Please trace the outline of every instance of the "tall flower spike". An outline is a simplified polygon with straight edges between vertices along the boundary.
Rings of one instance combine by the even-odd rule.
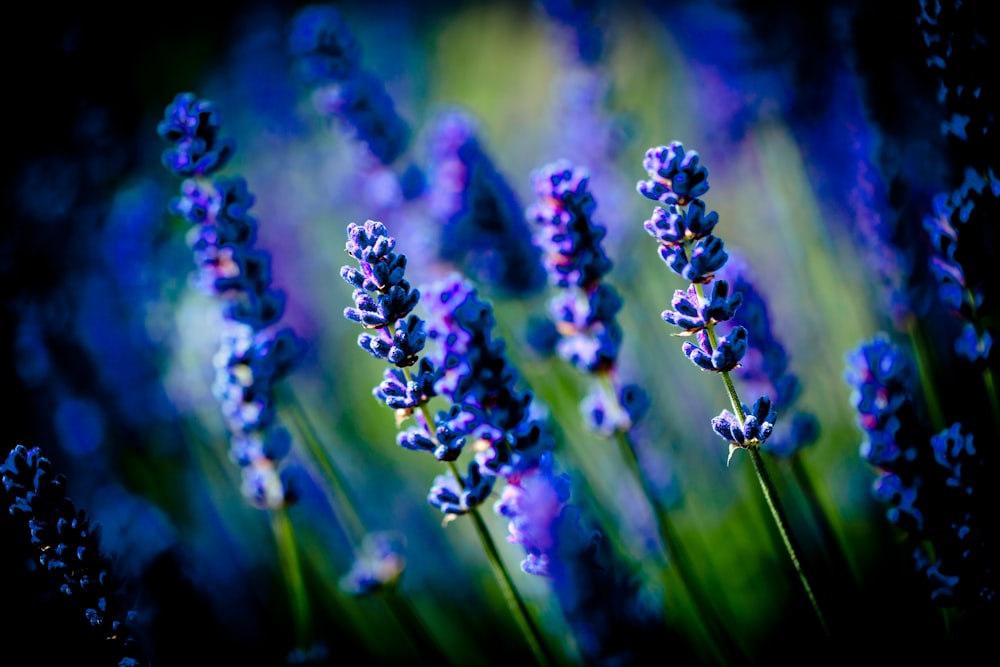
[[[9,512],[20,529],[19,534],[5,537],[5,547],[17,548],[21,542],[30,544],[35,553],[32,558],[37,564],[36,575],[51,578],[53,590],[65,596],[79,611],[81,623],[86,620],[103,649],[114,655],[120,667],[139,667],[144,659],[130,628],[137,615],[124,604],[124,583],[116,569],[114,558],[101,550],[101,527],[82,510],[78,510],[66,495],[66,477],[54,472],[48,459],[42,456],[40,450],[17,444],[0,467],[0,495],[5,513]]]
[[[570,478],[555,469],[554,440],[545,422],[534,413],[532,393],[517,391],[518,373],[491,332],[495,324],[490,304],[480,299],[470,282],[455,276],[438,282],[427,291],[430,337],[443,343],[438,357],[452,359],[440,384],[441,393],[457,401],[450,416],[455,432],[465,433],[480,449],[475,459],[483,476],[507,481],[494,511],[508,519],[508,541],[522,546],[526,552],[521,564],[523,572],[550,578],[562,608],[588,660],[622,651],[632,660],[639,648],[623,637],[649,642],[660,620],[637,603],[636,590],[618,575],[619,564],[605,549],[599,533],[584,526],[578,509],[570,503]],[[454,504],[460,512],[463,498],[447,478],[435,492],[437,502]],[[630,404],[639,412],[641,399],[631,389]],[[605,615],[608,608],[618,609],[621,614],[609,621]],[[581,598],[580,591],[590,592]]]
[[[285,293],[273,288],[269,254],[255,247],[257,222],[248,212],[255,200],[243,179],[214,176],[236,149],[233,141],[219,138],[221,119],[214,103],[196,97],[193,93],[180,93],[168,107],[157,131],[170,146],[163,152],[163,164],[175,175],[186,176],[178,196],[170,202],[170,211],[193,225],[187,236],[197,266],[196,287],[220,300],[223,318],[219,350],[214,359],[216,377],[212,388],[230,433],[230,456],[242,469],[244,495],[259,509],[281,508],[295,501],[291,472],[281,468],[281,460],[290,450],[288,434],[277,424],[274,390],[276,383],[291,372],[301,352],[302,343],[290,328],[278,326],[285,304]]]
[[[427,495],[428,503],[443,512],[446,522],[469,513],[504,594],[525,633],[525,638],[541,664],[552,664],[539,631],[503,563],[496,556],[496,546],[477,509],[491,494],[497,475],[529,464],[548,443],[526,417],[531,395],[512,389],[516,376],[503,356],[503,341],[492,340],[492,308],[477,299],[471,286],[453,280],[450,286],[432,292],[430,309],[432,321],[427,325],[415,315],[407,321],[400,319],[377,328],[390,338],[404,326],[408,331],[426,330],[428,337],[444,344],[438,355],[419,358],[421,377],[413,378],[406,365],[399,365],[375,391],[375,396],[393,408],[398,397],[397,388],[406,382],[407,401],[397,411],[398,423],[413,416],[417,424],[398,434],[397,441],[402,448],[428,452],[447,465],[450,473],[436,477]],[[382,275],[377,263],[405,268],[405,260],[394,252],[395,242],[381,222],[368,220],[363,226],[349,224],[346,251],[359,261],[361,275]],[[412,294],[413,307],[420,298],[419,291],[410,291],[402,270],[389,272],[390,282],[373,281],[355,290],[355,302],[367,286],[380,295],[395,289]],[[482,444],[484,450],[468,464],[466,475],[460,474],[457,462],[466,441],[474,438]],[[438,394],[452,402],[450,408],[433,415],[426,402]],[[359,283],[358,274],[346,267],[340,273],[351,286]]]
[[[447,109],[436,115],[426,131],[426,144],[428,157],[426,203],[428,211],[440,224],[439,257],[481,283],[513,295],[526,295],[536,292],[544,283],[545,275],[536,249],[530,242],[531,235],[524,219],[524,210],[514,191],[488,154],[478,136],[478,124],[470,113],[460,109]]]
[[[359,44],[337,8],[331,5],[309,5],[299,10],[290,21],[288,49],[293,61],[293,71],[312,91],[314,105],[319,113],[336,121],[345,132],[367,147],[375,158],[384,165],[392,164],[406,149],[410,138],[410,128],[399,115],[381,80],[361,67]]]
[[[996,503],[996,494],[987,480],[992,479],[991,459],[978,450],[973,437],[958,421],[938,433],[930,433],[919,418],[910,388],[916,378],[904,351],[893,343],[882,333],[860,344],[849,356],[845,379],[852,388],[851,401],[858,414],[858,422],[865,436],[860,456],[876,468],[877,475],[872,485],[873,496],[886,505],[886,518],[912,535],[914,543],[914,566],[926,579],[930,599],[940,605],[973,608],[996,608],[1000,583],[994,564],[999,536],[992,521],[987,519]]]
[[[730,376],[748,351],[749,335],[746,327],[736,324],[722,337],[716,333],[719,318],[733,320],[742,301],[738,291],[729,297],[729,285],[720,280],[712,289],[710,299],[704,292],[729,259],[721,240],[711,234],[718,222],[716,215],[704,215],[705,205],[698,198],[709,191],[708,171],[699,161],[699,154],[686,150],[679,141],[668,145],[650,148],[642,164],[650,179],[637,182],[637,192],[667,208],[658,207],[644,227],[659,243],[660,256],[670,269],[691,283],[687,291],[675,293],[675,310],[663,313],[663,319],[688,333],[695,332],[696,342],[687,341],[681,346],[685,355],[702,370],[716,372],[722,376],[732,410],[725,410],[711,421],[714,431],[729,443],[729,459],[741,448],[748,452],[763,493],[785,547],[824,631],[828,632],[825,619],[802,565],[799,548],[789,527],[785,513],[760,453],[761,445],[772,432],[777,413],[770,396],[760,396],[750,410],[742,403]]]

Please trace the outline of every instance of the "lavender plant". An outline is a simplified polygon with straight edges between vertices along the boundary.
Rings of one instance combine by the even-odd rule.
[[[860,344],[848,357],[845,377],[852,390],[852,403],[857,411],[859,425],[866,436],[860,448],[861,457],[879,472],[872,488],[874,497],[887,506],[886,517],[913,539],[913,565],[925,578],[930,599],[940,605],[977,608],[995,607],[997,599],[997,537],[993,522],[986,518],[997,499],[987,483],[993,466],[993,457],[976,446],[973,434],[959,422],[935,434],[926,426],[916,405],[913,364],[903,350],[882,333]]]
[[[594,220],[596,203],[588,188],[589,173],[565,160],[558,160],[534,172],[532,179],[538,200],[527,210],[527,216],[535,225],[535,242],[541,251],[550,284],[560,290],[549,302],[550,317],[555,324],[555,352],[591,379],[591,389],[581,405],[584,419],[590,429],[617,442],[623,460],[653,509],[659,535],[667,556],[717,642],[728,648],[726,632],[714,606],[704,594],[695,578],[690,559],[667,509],[641,466],[634,441],[633,427],[649,407],[651,401],[646,391],[638,384],[621,382],[618,376],[618,358],[624,332],[615,317],[624,303],[617,290],[603,279],[613,267],[602,246],[605,228]]]
[[[291,369],[304,345],[288,327],[278,328],[285,296],[270,286],[269,255],[253,247],[257,223],[246,211],[254,201],[243,181],[205,178],[223,165],[235,144],[218,138],[218,115],[213,103],[182,93],[167,110],[166,119],[160,126],[160,135],[176,144],[164,154],[164,165],[180,174],[195,174],[182,185],[182,196],[171,203],[172,210],[197,225],[188,237],[200,269],[196,284],[224,302],[223,345],[215,360],[218,371],[213,391],[220,402],[232,435],[231,458],[244,469],[244,490],[257,508],[276,510],[274,525],[300,626],[306,626],[308,612],[293,531],[282,512],[298,499],[294,480],[278,467],[291,448],[291,434],[277,426],[278,383]],[[354,564],[341,580],[341,590],[354,596],[384,591],[386,600],[425,656],[441,660],[440,649],[426,637],[426,628],[395,588],[403,567],[402,542],[383,533],[367,533],[347,493],[343,477],[295,396],[287,386],[280,394],[332,496],[328,501],[340,527],[355,552]],[[297,650],[304,651],[309,637],[302,635]]]
[[[549,578],[561,608],[574,633],[584,660],[593,664],[631,664],[640,659],[644,647],[655,641],[663,622],[640,598],[640,586],[608,547],[600,530],[585,528],[587,520],[571,501],[571,476],[557,469],[553,439],[531,393],[518,391],[518,373],[505,353],[504,341],[493,338],[494,319],[492,306],[478,297],[476,289],[466,280],[454,276],[432,286],[428,294],[430,315],[428,337],[439,342],[438,365],[446,369],[439,383],[440,393],[452,401],[451,423],[463,424],[462,431],[477,444],[476,460],[484,475],[502,478],[505,482],[501,497],[494,505],[495,512],[508,519],[508,541],[523,546],[526,555],[520,566],[525,573]]]
[[[801,560],[800,549],[761,455],[761,447],[771,434],[777,418],[777,410],[769,396],[762,395],[749,407],[741,401],[731,376],[747,352],[749,335],[745,326],[733,325],[725,335],[719,336],[715,327],[733,318],[743,299],[739,292],[731,291],[728,281],[714,278],[729,258],[722,240],[712,233],[718,222],[718,213],[709,211],[701,197],[709,190],[708,171],[695,151],[686,151],[679,141],[668,145],[650,148],[642,164],[651,178],[637,183],[637,191],[646,198],[664,205],[656,207],[644,227],[659,243],[659,256],[672,271],[691,283],[686,291],[676,290],[672,304],[675,309],[662,312],[664,321],[681,329],[685,335],[695,335],[697,342],[684,342],[683,353],[701,370],[719,374],[724,382],[733,411],[725,410],[712,420],[713,431],[729,443],[729,461],[737,450],[744,449],[749,453],[762,491],[785,546],[824,632],[830,632]]]
[[[340,12],[333,5],[309,5],[297,11],[289,27],[289,49],[296,75],[312,89],[312,101],[320,114],[338,123],[344,131],[365,145],[376,159],[384,165],[392,164],[407,148],[410,133],[408,125],[398,114],[382,82],[373,74],[362,67],[360,46]]]
[[[256,221],[248,212],[254,201],[243,178],[213,177],[225,165],[235,150],[235,142],[220,135],[221,121],[216,105],[191,93],[180,93],[167,108],[157,133],[170,145],[163,153],[162,163],[172,174],[184,178],[180,195],[170,203],[171,212],[193,224],[188,238],[198,269],[195,284],[206,293],[222,300],[224,321],[219,351],[215,358],[216,378],[213,389],[231,435],[230,456],[242,469],[245,494],[254,505],[263,509],[280,509],[294,502],[294,483],[288,472],[278,468],[291,447],[290,435],[276,424],[274,384],[291,371],[302,345],[290,328],[277,326],[284,307],[284,294],[271,286],[270,255],[254,247]]]
[[[634,237],[617,221],[634,218],[619,158],[629,130],[676,123],[718,146],[752,200],[746,237],[781,277],[808,276],[807,290],[786,280],[758,284],[715,235],[718,218],[704,206],[708,175],[680,145],[654,156],[644,193],[661,205],[646,223],[667,265],[685,278],[664,315],[698,368],[723,377],[732,405],[713,421],[736,466],[746,449],[794,565],[802,560],[778,499],[811,500],[808,483],[825,484],[824,503],[790,518],[829,522],[848,559],[809,577],[840,635],[828,648],[878,661],[978,659],[996,619],[995,441],[1000,424],[995,377],[996,295],[991,275],[996,207],[994,28],[984,2],[821,3],[804,12],[740,3],[631,4],[543,0],[533,3],[351,3],[293,8],[265,1],[259,14],[231,4],[186,23],[151,22],[141,31],[117,31],[100,9],[77,16],[46,15],[10,24],[10,87],[32,101],[32,114],[15,113],[1,256],[6,430],[12,442],[53,442],[52,461],[69,467],[80,500],[105,521],[103,533],[66,499],[37,450],[15,451],[0,470],[14,513],[3,513],[7,665],[67,654],[111,662],[174,660],[331,664],[360,648],[364,664],[510,663],[533,641],[542,661],[564,664],[779,664],[806,656],[788,637],[812,627],[789,606],[761,604],[785,593],[771,559],[746,556],[771,545],[755,504],[732,502],[741,485],[717,486],[725,467],[690,448],[638,457],[630,448],[697,439],[697,424],[660,419],[678,411],[677,378],[631,376],[633,359],[653,356],[646,327],[627,318],[663,298],[642,262],[628,262]],[[237,107],[246,180],[224,175],[234,153],[210,101],[178,97],[164,120],[168,169],[182,187],[170,210],[185,222],[197,269],[194,281],[222,322],[211,415],[192,405],[174,336],[189,336],[176,272],[186,250],[161,223],[143,152],[104,130],[137,128],[149,117],[145,101],[194,82]],[[380,229],[357,226],[352,323],[363,325],[362,346],[388,367],[369,407],[356,401],[358,363],[337,345],[345,319],[326,310],[330,273],[329,211],[389,221],[410,266]],[[581,408],[592,431],[620,442],[625,463],[654,504],[664,502],[657,459],[686,487],[673,552],[661,568],[645,503],[602,451],[588,452],[577,422]],[[426,452],[445,465],[426,495],[438,512],[420,512],[394,463],[361,438],[384,405],[397,412],[400,446]],[[576,370],[552,373],[548,362],[518,373],[522,325],[548,275],[557,276],[546,344]],[[848,358],[852,400],[865,440],[857,457],[847,401],[838,407],[840,351],[874,320],[886,323],[894,337],[867,338]],[[484,502],[498,515],[487,560],[522,564],[481,587],[477,551],[466,553],[462,523],[486,536]],[[547,181],[535,208],[521,207],[526,168],[548,152],[571,158],[564,181]],[[124,564],[153,616],[135,627],[116,587]],[[707,607],[674,586],[686,549],[712,557],[693,564]],[[741,611],[718,632],[689,632],[724,603]],[[169,521],[148,522],[120,507],[123,489]],[[590,494],[584,468],[619,495],[614,506]],[[522,642],[494,599],[505,593],[525,628]],[[317,134],[292,79],[335,133]],[[533,249],[525,214],[548,230],[542,257]],[[324,642],[284,647],[304,624]],[[200,440],[220,427],[226,444],[217,458]],[[288,310],[270,272],[272,257],[292,298]],[[217,480],[241,477],[249,507]],[[276,221],[263,251],[255,216]],[[389,532],[367,532],[358,513],[392,525]],[[857,252],[844,252],[842,226],[855,226]],[[41,526],[46,496],[65,517]],[[806,553],[827,557],[833,542],[819,536]],[[799,338],[811,341],[808,359],[784,346]],[[76,587],[81,562],[102,572]],[[887,54],[885,32],[910,37]],[[125,562],[92,558],[110,544]],[[270,519],[280,551],[276,562],[265,529]],[[209,648],[185,654],[195,631]],[[822,419],[823,448],[807,447]],[[273,599],[298,590],[291,609]],[[799,401],[799,379],[816,403]],[[621,275],[611,288],[611,255]],[[412,608],[402,588],[418,589]]]
[[[148,663],[134,633],[139,619],[126,600],[126,585],[113,556],[102,550],[100,524],[93,522],[85,511],[77,508],[67,494],[67,477],[53,471],[50,461],[42,455],[40,449],[16,445],[0,468],[0,478],[3,484],[3,503],[13,520],[2,522],[5,529],[5,545],[19,552],[30,542],[28,561],[36,576],[45,578],[47,587],[65,598],[74,609],[82,627],[86,621],[94,641],[78,647],[93,659],[113,661],[120,667],[137,667]]]
[[[428,158],[425,203],[431,220],[438,225],[441,242],[439,252],[442,258],[483,284],[495,286],[501,294],[528,296],[538,291],[544,283],[544,274],[524,219],[524,210],[513,189],[480,142],[478,124],[472,114],[460,108],[448,108],[438,113],[426,129],[426,143]]]
[[[420,300],[420,292],[405,279],[407,255],[395,252],[395,240],[382,222],[368,220],[362,225],[349,223],[346,250],[358,263],[358,268],[343,266],[340,276],[353,287],[354,307],[345,308],[344,315],[349,320],[361,324],[366,331],[358,335],[358,346],[388,364],[383,381],[372,390],[375,397],[396,412],[397,424],[413,417],[417,424],[398,434],[397,443],[405,449],[428,452],[449,466],[449,474],[437,476],[429,492],[427,501],[451,519],[470,514],[493,571],[531,650],[540,664],[552,664],[541,634],[516,587],[477,508],[491,493],[495,477],[484,473],[478,461],[471,461],[463,477],[456,463],[470,434],[480,427],[477,437],[493,439],[496,464],[509,459],[510,447],[506,439],[518,437],[509,431],[520,425],[531,394],[515,395],[507,385],[511,375],[497,359],[482,355],[490,350],[468,350],[468,356],[453,352],[444,358],[444,366],[422,353],[428,337],[424,320],[412,312]],[[481,378],[468,371],[458,377],[453,392],[478,398],[492,391],[475,414],[466,413],[463,404],[453,403],[451,409],[432,414],[427,403],[439,393],[438,384],[446,370],[465,363],[471,369],[483,360],[490,372]],[[539,444],[539,432],[520,433],[522,446]],[[495,342],[491,348],[502,348],[502,342]],[[481,319],[490,313],[479,311]],[[492,384],[482,384],[487,377]]]

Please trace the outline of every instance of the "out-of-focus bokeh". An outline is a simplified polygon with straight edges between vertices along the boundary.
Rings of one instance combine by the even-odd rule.
[[[483,269],[527,237],[517,231],[491,246],[442,228],[432,197],[405,192],[408,180],[435,176],[434,127],[443,112],[461,110],[476,124],[479,144],[523,210],[533,202],[532,172],[561,157],[587,169],[613,270],[605,277],[623,296],[620,378],[644,386],[653,401],[635,436],[638,459],[694,562],[696,580],[726,622],[734,664],[824,663],[832,645],[858,661],[960,655],[981,645],[982,620],[934,605],[912,562],[912,546],[871,491],[877,472],[858,454],[863,435],[844,374],[847,354],[880,330],[916,349],[945,420],[980,427],[979,447],[995,449],[997,434],[978,374],[964,371],[952,350],[959,325],[927,297],[928,247],[922,222],[934,194],[954,188],[977,140],[951,131],[920,23],[921,3],[684,1],[664,2],[350,2],[334,3],[356,40],[362,67],[380,80],[410,132],[404,152],[387,167],[341,126],[319,112],[309,86],[296,77],[288,47],[288,23],[304,3],[265,2],[118,8],[22,6],[4,18],[6,156],[3,162],[2,309],[3,454],[19,443],[40,450],[67,479],[69,497],[103,526],[102,543],[132,587],[140,642],[153,664],[422,664],[425,647],[407,632],[418,617],[427,641],[454,665],[495,665],[532,660],[467,516],[448,523],[425,499],[442,463],[397,445],[393,413],[371,396],[384,367],[357,347],[358,325],[343,318],[353,290],[340,276],[348,223],[381,220],[396,238],[413,284],[423,287],[453,271],[463,271],[491,303],[508,353],[555,429],[555,458],[572,479],[572,498],[669,627],[661,647],[636,663],[712,664],[720,658],[690,600],[667,575],[651,507],[612,442],[587,428],[579,407],[588,387],[583,373],[530,345],[532,322],[548,316],[549,285],[510,286],[537,270],[524,255],[502,280]],[[283,321],[305,342],[304,355],[279,388],[278,419],[295,426],[289,464],[301,467],[300,501],[289,511],[310,611],[304,632],[269,515],[247,503],[212,386],[222,316],[217,302],[195,288],[187,224],[168,212],[180,181],[162,169],[157,125],[175,94],[186,90],[213,101],[236,151],[223,173],[243,176],[255,198],[256,247],[270,254],[274,285],[288,297]],[[802,391],[795,406],[818,418],[820,438],[792,459],[767,459],[835,637],[826,644],[771,519],[745,451],[732,457],[709,423],[729,403],[722,381],[690,364],[661,314],[685,283],[664,265],[643,226],[654,206],[636,192],[646,150],[676,140],[699,153],[712,182],[704,201],[720,215],[716,233],[752,270]],[[57,595],[38,590],[22,557],[3,556],[4,604],[17,619],[0,631],[9,665],[49,663],[88,651],[87,627]],[[354,563],[356,540],[303,443],[302,412],[344,480],[351,511],[367,532],[390,531],[406,543],[398,598],[348,595],[338,584]],[[547,579],[521,572],[522,548],[507,541],[507,522],[492,511],[500,486],[481,513],[558,664],[579,664],[584,652]],[[594,12],[591,33],[577,31],[552,8]],[[978,35],[986,46],[997,31],[981,24]]]

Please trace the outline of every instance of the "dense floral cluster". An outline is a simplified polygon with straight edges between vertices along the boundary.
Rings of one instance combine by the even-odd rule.
[[[342,128],[368,147],[373,155],[383,164],[390,164],[406,150],[410,135],[409,127],[399,115],[381,80],[361,67],[359,46],[347,23],[333,5],[309,5],[298,11],[290,24],[289,51],[295,61],[294,68],[301,80],[313,89],[313,104],[322,115],[339,121]]]
[[[933,435],[914,411],[912,385],[915,379],[913,367],[902,349],[890,342],[883,333],[865,342],[849,355],[846,378],[852,389],[852,400],[866,438],[861,447],[861,456],[880,472],[872,487],[874,496],[888,506],[888,520],[932,546],[932,553],[919,546],[914,548],[915,565],[928,579],[931,599],[943,605],[991,606],[997,603],[998,575],[993,565],[998,545],[994,523],[988,517],[997,499],[988,482],[991,456],[977,450],[972,436],[958,422]]]
[[[718,222],[718,213],[708,211],[700,196],[709,191],[708,170],[700,162],[696,151],[686,151],[681,143],[674,142],[668,145],[650,148],[642,164],[649,174],[648,180],[638,182],[637,189],[640,194],[663,205],[655,208],[652,217],[644,223],[645,230],[658,241],[660,257],[671,270],[692,283],[688,289],[675,291],[672,303],[674,309],[662,312],[664,321],[682,329],[685,335],[695,335],[697,342],[685,342],[682,347],[686,356],[701,369],[725,375],[739,367],[749,348],[747,328],[735,323],[726,335],[716,337],[716,324],[733,319],[744,295],[732,290],[726,280],[715,280],[715,273],[726,265],[728,258],[722,239],[711,234]],[[776,419],[776,411],[769,396],[761,396],[751,407],[734,405],[738,415],[725,410],[713,420],[713,429],[733,447],[760,446],[770,434]],[[706,295],[706,285],[711,285],[711,291]]]
[[[117,657],[119,667],[138,667],[144,658],[128,624],[136,622],[135,612],[129,609],[124,600],[124,583],[117,572],[114,559],[101,549],[101,524],[92,523],[86,512],[76,508],[66,494],[66,477],[54,472],[50,462],[38,449],[16,445],[0,467],[3,506],[19,525],[25,542],[29,540],[35,554],[32,558],[40,567],[39,572],[52,578],[52,589],[65,596],[79,609],[81,624],[85,619],[94,632]],[[14,535],[11,548],[16,548],[22,539]]]
[[[624,302],[616,289],[603,280],[613,266],[602,246],[605,228],[593,220],[596,204],[589,188],[589,173],[563,159],[544,166],[531,174],[537,200],[527,210],[527,218],[534,223],[534,243],[540,248],[550,284],[560,290],[549,302],[550,317],[555,326],[555,351],[569,363],[595,378],[605,376],[610,380],[615,375],[623,334],[617,316]],[[631,384],[618,388],[609,397],[605,384],[596,382],[583,403],[584,416],[592,428],[608,435],[629,430],[645,411],[649,401],[641,387]]]
[[[294,501],[291,472],[278,471],[278,462],[290,451],[290,436],[276,424],[274,384],[292,370],[302,345],[291,329],[277,325],[284,311],[285,295],[272,286],[269,254],[254,247],[257,222],[248,212],[254,200],[243,178],[215,177],[236,148],[233,141],[219,139],[220,117],[214,103],[183,92],[167,107],[157,133],[171,145],[163,152],[163,164],[172,174],[188,177],[182,182],[180,195],[170,202],[170,211],[193,225],[187,237],[198,269],[194,284],[206,293],[221,300],[224,319],[219,350],[214,359],[216,375],[212,390],[219,402],[231,437],[231,458],[242,468],[244,493],[259,508],[276,508]]]
[[[514,191],[488,154],[478,137],[478,125],[471,114],[459,108],[449,108],[435,115],[426,131],[427,177],[426,208],[431,218],[440,224],[439,256],[479,282],[496,287],[501,291],[517,295],[528,295],[544,285],[544,274],[524,219],[524,210]]]
[[[535,415],[532,392],[517,390],[518,373],[506,355],[504,342],[491,335],[495,323],[491,305],[480,299],[470,282],[457,276],[439,282],[428,291],[429,337],[439,342],[438,363],[446,369],[438,389],[454,402],[447,419],[475,442],[475,464],[483,478],[500,477],[506,484],[493,509],[508,520],[508,541],[522,546],[526,554],[520,566],[524,572],[550,578],[563,610],[588,660],[634,660],[639,645],[629,640],[647,635],[659,620],[638,601],[635,584],[620,572],[621,565],[608,553],[599,531],[587,528],[578,508],[570,503],[571,478],[556,469],[553,439],[544,420]],[[438,481],[452,485],[449,477]]]

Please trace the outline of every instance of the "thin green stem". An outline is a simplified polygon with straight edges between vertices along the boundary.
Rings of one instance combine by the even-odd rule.
[[[550,667],[557,664],[547,650],[540,631],[502,560],[499,552],[478,509],[473,507],[470,513],[498,583],[509,606],[514,613],[515,620],[518,624],[529,646],[539,665]]]
[[[316,429],[294,391],[287,384],[282,390],[282,403],[286,405],[308,450],[320,470],[325,482],[324,488],[333,495],[329,503],[335,517],[351,547],[355,552],[367,530],[349,497],[344,477],[321,442]],[[391,611],[409,635],[424,657],[433,659],[435,664],[450,664],[433,639],[420,618],[415,612],[404,594],[395,586],[383,596]]]
[[[985,385],[987,390],[987,394],[996,428],[1000,433],[1000,401],[998,401],[998,396],[997,389],[992,370],[989,366],[985,366],[982,371]]]
[[[272,530],[275,538],[281,570],[286,583],[286,589],[289,594],[292,617],[296,640],[299,647],[305,649],[310,646],[312,639],[310,615],[310,607],[294,532],[287,510],[280,509],[270,511]]]
[[[914,351],[914,356],[917,367],[918,377],[931,422],[938,432],[945,427],[945,422],[930,368],[931,362],[929,357],[931,353],[922,328],[918,322],[913,320],[906,329],[907,333]]]
[[[326,448],[322,443],[318,434],[296,394],[288,384],[284,383],[278,387],[281,397],[280,403],[286,406],[307,449],[326,483],[322,486],[332,495],[329,504],[337,522],[352,548],[356,548],[361,538],[366,532],[362,521],[349,497],[345,480]]]
[[[781,538],[825,634],[829,637],[830,631],[826,621],[805,571],[799,555],[800,549],[790,527],[788,519],[763,460],[759,447],[752,446],[747,448],[750,454],[759,483]]]
[[[408,597],[400,591],[398,585],[394,585],[383,590],[381,596],[393,615],[404,628],[408,636],[414,643],[424,664],[443,665],[451,664],[451,660],[443,652],[438,643],[433,640],[430,632],[420,616],[413,607]]]
[[[800,550],[783,507],[765,465],[758,445],[755,443],[745,447],[750,453],[756,474],[766,501],[781,538],[825,634],[829,637],[830,631],[805,571],[799,554]],[[741,424],[745,421],[745,414],[736,389],[729,372],[723,371],[721,374],[736,417]],[[707,332],[713,348],[717,346],[717,339],[713,324],[708,323]],[[703,286],[699,283],[695,283],[696,292],[701,300],[705,299]]]
[[[529,646],[539,665],[550,667],[556,663],[547,650],[540,631],[533,619],[508,570],[504,564],[494,541],[477,507],[472,507],[469,512],[500,588],[509,607]],[[424,417],[429,436],[436,442],[435,420],[427,404],[423,403],[420,407],[421,413]],[[447,464],[460,489],[466,488],[455,461],[448,461]],[[412,377],[408,368],[402,368],[407,381],[411,381]]]
[[[667,510],[659,500],[647,477],[642,471],[633,444],[626,433],[619,431],[615,436],[622,456],[630,472],[639,484],[652,508],[659,535],[666,549],[668,564],[672,565],[684,589],[694,604],[700,619],[706,624],[711,640],[710,647],[715,657],[725,664],[729,663],[720,653],[731,654],[736,650],[731,635],[713,603],[706,597],[702,588],[697,582],[692,561]]]

